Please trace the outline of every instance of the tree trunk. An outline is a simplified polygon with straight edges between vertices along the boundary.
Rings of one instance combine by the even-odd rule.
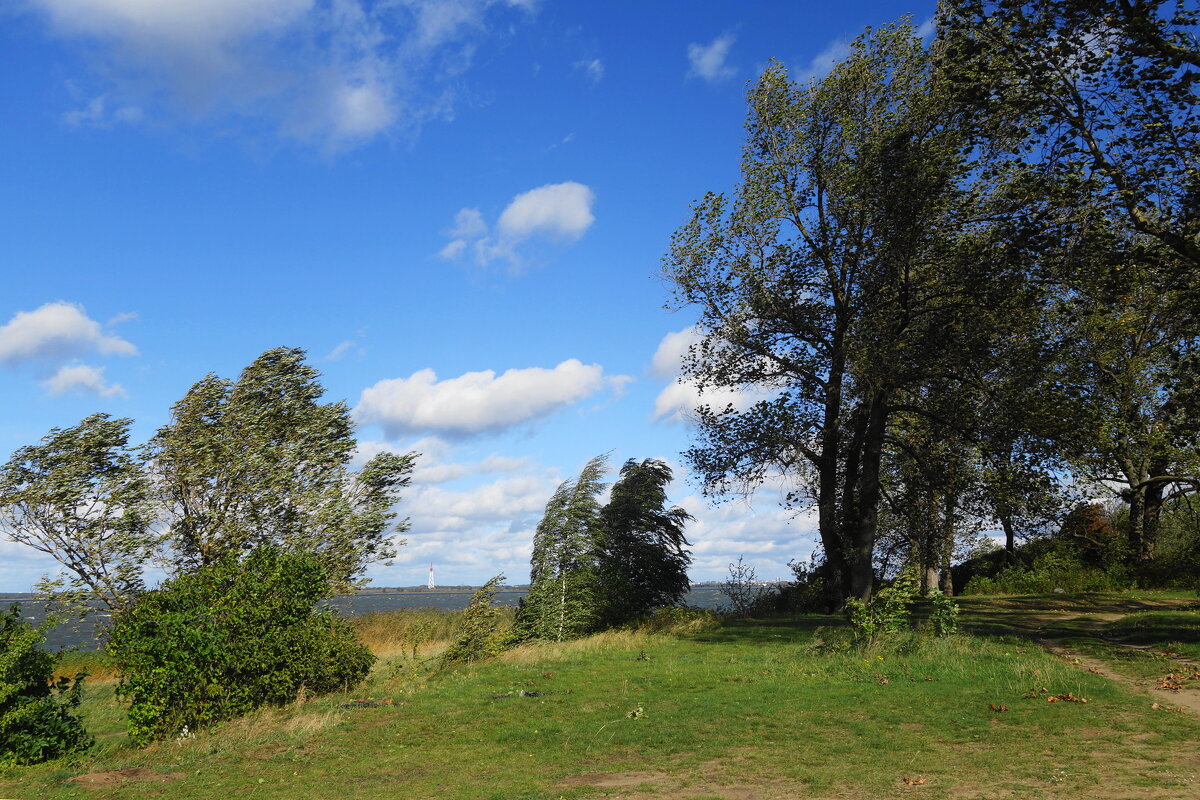
[[[878,507],[881,495],[880,473],[886,424],[888,415],[885,390],[879,388],[870,398],[860,467],[857,496],[858,523],[853,530],[851,572],[851,593],[864,602],[869,601],[873,592],[874,576],[873,558],[878,519]]]
[[[1155,482],[1145,487],[1145,493],[1143,499],[1143,518],[1141,535],[1140,550],[1133,555],[1141,562],[1146,562],[1153,558],[1158,536],[1160,516],[1164,501],[1164,495],[1168,484],[1161,482]],[[1153,463],[1150,471],[1151,477],[1166,474],[1168,464],[1163,463]]]
[[[1015,558],[1015,528],[1012,520],[1012,516],[1006,509],[998,512],[998,517],[1002,528],[1005,534],[1005,563],[1012,563]]]

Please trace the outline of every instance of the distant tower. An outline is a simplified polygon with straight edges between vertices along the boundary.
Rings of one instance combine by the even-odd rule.
[[[435,580],[434,575],[434,567],[432,563],[431,563],[429,568],[427,586],[428,589],[432,589],[436,588]]]

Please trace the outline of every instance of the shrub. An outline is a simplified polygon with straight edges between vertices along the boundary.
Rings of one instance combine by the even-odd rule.
[[[928,620],[930,628],[935,636],[943,637],[957,633],[959,626],[958,619],[959,607],[951,597],[935,587],[928,592],[928,598],[931,604],[930,614]]]
[[[913,572],[907,569],[900,573],[890,586],[879,590],[867,604],[856,598],[847,599],[845,607],[857,639],[871,641],[879,634],[895,633],[907,627],[911,604],[915,600],[918,589],[918,581]]]
[[[73,711],[81,702],[84,672],[71,679],[64,677],[54,681],[53,673],[59,657],[39,647],[44,638],[44,628],[31,627],[21,619],[18,605],[13,605],[8,612],[0,614],[0,766],[37,763],[88,749],[93,741]]]
[[[352,628],[330,611],[316,611],[315,604],[328,595],[328,580],[323,567],[312,554],[286,552],[270,545],[254,551],[241,560],[231,557],[168,581],[158,590],[143,593],[135,607],[116,616],[107,647],[121,673],[118,694],[130,701],[129,726],[131,739],[140,744],[200,729],[266,705],[280,705],[310,695],[318,695],[356,686],[365,676],[376,658],[355,639]]]
[[[499,609],[493,607],[492,603],[497,585],[504,580],[504,574],[492,578],[473,594],[464,612],[460,637],[441,655],[443,665],[474,662],[495,656],[505,649],[504,634],[500,629],[501,617]]]
[[[768,589],[762,586],[753,567],[745,563],[742,556],[736,563],[730,563],[728,568],[729,574],[727,580],[719,584],[718,589],[730,602],[725,612],[734,616],[747,616],[757,610],[768,594]]]
[[[1102,591],[1114,591],[1129,588],[1133,581],[1122,566],[1111,566],[1105,569],[1088,566],[1077,558],[1069,549],[1059,546],[1047,550],[1033,557],[1030,563],[1018,562],[1005,567],[991,577],[979,576],[972,578],[964,588],[963,594],[1042,594],[1061,588],[1069,592]]]

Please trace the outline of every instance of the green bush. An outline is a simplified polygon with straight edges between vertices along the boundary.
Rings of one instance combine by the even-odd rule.
[[[442,655],[443,666],[472,662],[493,657],[505,649],[504,632],[500,628],[502,620],[500,610],[492,606],[497,585],[504,580],[504,574],[493,577],[473,594],[463,616],[462,631],[459,637]]]
[[[851,598],[846,601],[845,608],[856,637],[862,640],[870,641],[880,634],[896,633],[907,627],[911,606],[917,596],[918,582],[912,570],[906,570],[901,572],[889,587],[881,589],[866,604],[857,598]]]
[[[1132,582],[1126,570],[1119,565],[1106,568],[1089,567],[1067,549],[1055,548],[1036,555],[1029,564],[1018,562],[1005,567],[992,577],[978,576],[968,582],[963,593],[969,595],[990,594],[1044,594],[1060,588],[1068,592],[1103,591],[1119,591],[1130,587]]]
[[[935,636],[941,637],[951,635],[957,632],[959,627],[958,619],[959,607],[951,597],[935,587],[929,591],[928,596],[931,606],[928,620],[930,628]]]
[[[73,711],[81,701],[84,673],[68,678],[53,679],[53,672],[59,657],[39,647],[44,638],[43,628],[34,628],[21,619],[18,605],[14,604],[6,613],[0,614],[0,766],[6,766],[37,763],[84,750],[90,747],[93,741]]]
[[[121,673],[118,694],[130,701],[129,726],[131,738],[139,745],[200,729],[265,705],[281,705],[306,696],[350,689],[364,678],[376,658],[356,640],[352,628],[329,611],[316,611],[315,604],[329,594],[327,575],[315,556],[262,547],[240,560],[231,557],[168,581],[160,589],[144,593],[134,607],[116,617],[107,647]]]

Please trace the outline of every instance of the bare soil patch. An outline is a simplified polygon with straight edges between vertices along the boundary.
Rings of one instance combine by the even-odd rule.
[[[128,768],[113,771],[85,774],[67,779],[83,788],[94,789],[108,788],[126,782],[137,782],[168,783],[186,777],[188,773],[178,772],[164,773],[144,768]]]

